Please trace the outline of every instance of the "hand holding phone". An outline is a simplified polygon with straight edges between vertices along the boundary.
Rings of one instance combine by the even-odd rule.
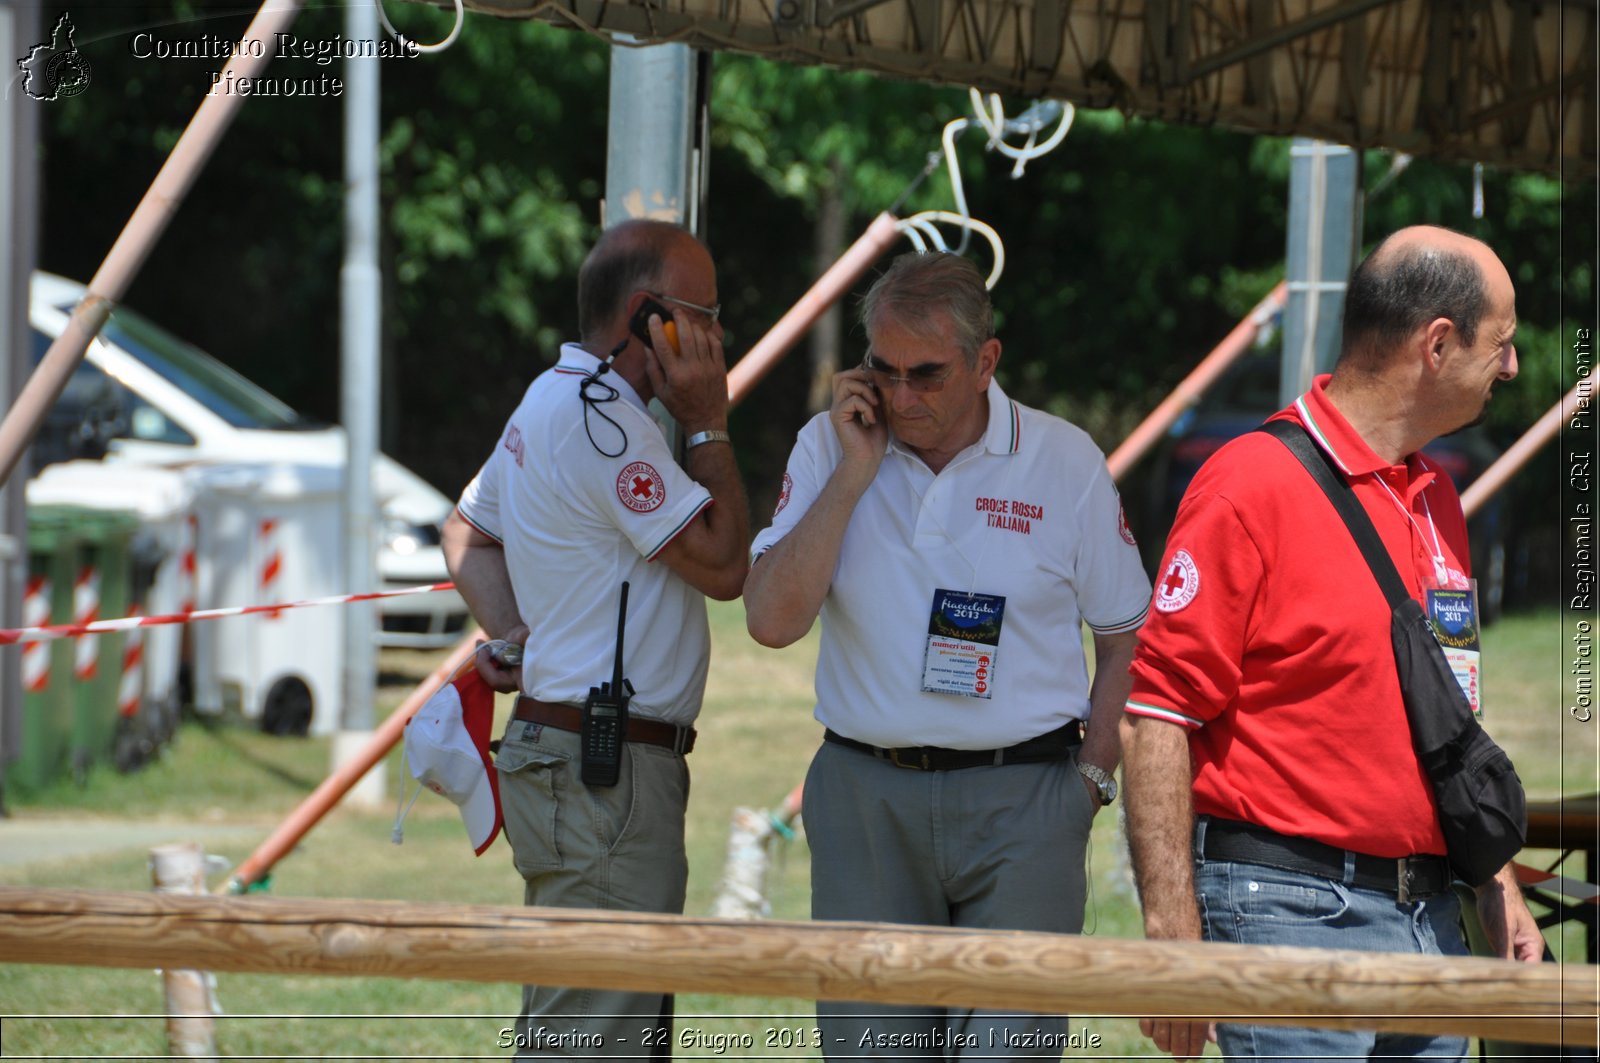
[[[869,481],[882,460],[888,439],[888,430],[882,398],[865,372],[858,368],[836,374],[833,381],[834,394],[830,414],[836,436],[843,448],[845,461],[867,475]]]

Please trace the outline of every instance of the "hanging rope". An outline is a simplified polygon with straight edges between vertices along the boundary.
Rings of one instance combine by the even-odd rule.
[[[986,100],[974,87],[968,91],[975,118],[961,117],[946,124],[941,135],[942,153],[930,153],[926,167],[895,203],[896,208],[937,168],[942,158],[948,172],[955,211],[927,210],[901,220],[897,226],[919,251],[951,251],[938,226],[953,225],[961,234],[953,253],[965,255],[974,231],[990,242],[994,263],[985,285],[992,290],[1003,272],[1005,256],[1003,242],[994,228],[972,217],[965,194],[956,147],[957,138],[974,126],[983,129],[989,137],[984,150],[997,151],[1014,161],[1011,178],[1021,178],[1027,163],[1054,150],[1064,139],[1076,114],[1072,103],[1051,100],[1037,101],[1016,118],[1007,119],[999,96],[991,93]],[[1020,146],[1006,142],[1006,136],[1023,136]],[[1053,122],[1054,128],[1041,143],[1039,136]]]

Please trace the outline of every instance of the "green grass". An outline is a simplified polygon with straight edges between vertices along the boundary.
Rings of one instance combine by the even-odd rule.
[[[444,1057],[505,1056],[497,1040],[519,1004],[516,986],[384,979],[219,974],[217,1041],[223,1055]],[[723,867],[730,817],[736,807],[774,808],[801,779],[821,734],[810,713],[815,635],[785,652],[764,651],[745,637],[738,603],[712,606],[714,655],[699,747],[690,759],[694,776],[688,831],[691,873],[687,911],[709,912]],[[242,840],[209,848],[235,864],[322,778],[330,765],[327,741],[270,738],[242,726],[188,724],[165,755],[136,775],[94,770],[82,788],[65,781],[37,794],[13,795],[10,808],[18,819],[81,818],[240,825]],[[474,859],[452,806],[426,794],[409,813],[403,846],[389,844],[393,810],[337,810],[273,870],[272,895],[516,905],[521,886],[503,841]],[[152,971],[0,964],[0,1011],[9,1016],[0,1027],[0,1055],[158,1056],[167,1053],[163,1019],[163,1005],[159,980]],[[1508,618],[1487,631],[1485,695],[1488,728],[1509,748],[1534,799],[1598,790],[1596,724],[1578,725],[1562,703],[1563,647],[1555,613]],[[746,1033],[757,1039],[751,1055],[770,1058],[791,1053],[761,1047],[769,1030],[811,1026],[811,1001],[690,994],[678,998],[679,1029],[713,1036]],[[1140,924],[1117,817],[1101,815],[1091,846],[1091,933],[1116,938],[1139,937]],[[150,886],[146,852],[132,847],[89,857],[0,867],[0,885],[143,890]],[[808,856],[803,838],[778,846],[767,889],[774,917],[804,919],[808,911]],[[442,655],[384,653],[379,713],[388,713]],[[1103,1038],[1098,1057],[1153,1054],[1129,1019],[1090,1017],[1075,1022]],[[1578,936],[1569,931],[1552,938],[1561,955],[1582,959]],[[397,797],[401,770],[397,751],[387,761],[389,796]],[[716,1056],[710,1047],[679,1049],[678,1058]],[[1529,853],[1527,862],[1548,864],[1557,854]]]

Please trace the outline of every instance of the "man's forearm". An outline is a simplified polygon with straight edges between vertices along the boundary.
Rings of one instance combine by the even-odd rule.
[[[711,534],[712,550],[716,566],[738,566],[741,577],[747,559],[750,537],[749,505],[732,446],[726,442],[712,441],[690,448],[685,457],[685,471],[710,492],[715,504],[702,515]]]
[[[1194,887],[1193,869],[1191,773],[1187,733],[1183,727],[1154,719],[1124,714],[1121,728],[1127,836],[1144,917],[1146,936],[1155,939],[1200,940],[1201,925]]]
[[[758,559],[746,580],[744,595],[749,633],[757,642],[773,648],[787,646],[805,635],[815,620],[830,587],[842,547],[842,541],[857,502],[871,482],[871,475],[864,479],[842,465],[837,467],[809,510],[786,536]]]
[[[1093,639],[1095,671],[1090,693],[1090,714],[1080,758],[1109,772],[1114,771],[1121,759],[1119,724],[1133,683],[1129,670],[1137,645],[1137,632],[1126,632],[1112,635],[1095,635]]]
[[[490,638],[502,638],[514,629],[523,625],[506,564],[503,546],[474,529],[454,510],[445,522],[442,538],[442,549],[450,575],[473,617]]]

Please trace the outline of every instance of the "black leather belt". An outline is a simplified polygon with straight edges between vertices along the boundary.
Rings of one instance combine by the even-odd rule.
[[[1196,855],[1202,859],[1244,862],[1309,874],[1343,882],[1347,851],[1310,839],[1285,835],[1252,824],[1210,817],[1200,817],[1204,827],[1203,838],[1198,824],[1196,831]],[[1453,878],[1445,857],[1433,855],[1415,855],[1398,858],[1383,858],[1352,851],[1354,867],[1352,885],[1393,894],[1403,903],[1436,895],[1449,889]]]
[[[825,740],[878,758],[901,768],[924,771],[941,771],[1009,764],[1044,762],[1065,759],[1082,743],[1082,722],[1074,720],[1054,731],[1009,747],[985,750],[962,750],[928,746],[889,748],[878,747],[844,737],[829,729],[825,731]]]
[[[626,726],[626,741],[662,746],[680,754],[687,754],[694,748],[696,732],[692,726],[679,726],[630,714]],[[548,703],[524,696],[519,696],[513,714],[513,720],[540,724],[575,733],[581,733],[583,711],[577,707],[560,703]]]

